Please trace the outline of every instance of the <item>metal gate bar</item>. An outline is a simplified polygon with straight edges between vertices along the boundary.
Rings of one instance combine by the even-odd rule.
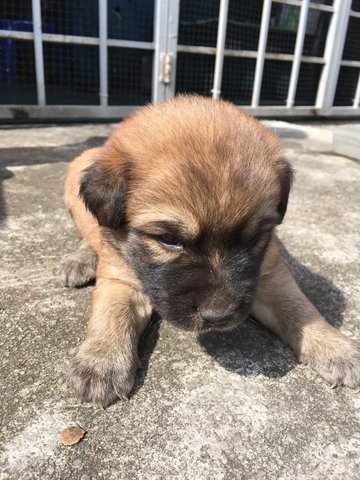
[[[295,47],[294,56],[294,60],[292,64],[292,67],[289,85],[288,95],[286,105],[289,108],[293,107],[294,103],[300,69],[301,58],[301,54],[303,50],[303,46],[305,37],[307,22],[309,7],[310,0],[303,0],[301,7],[299,23]]]
[[[216,50],[216,54],[214,76],[214,80],[212,92],[212,99],[219,99],[221,92],[221,85],[223,73],[223,68],[224,52],[226,35],[228,15],[228,8],[229,0],[220,0],[220,7],[218,25],[217,45]]]
[[[47,42],[67,44],[96,46],[100,44],[99,38],[93,37],[87,37],[75,35],[67,35],[59,34],[41,33],[41,38],[43,42]],[[107,38],[107,47],[114,47],[129,48],[140,49],[146,49],[153,50],[155,45],[154,42],[148,42]],[[35,36],[33,32],[11,31],[0,29],[0,38],[4,38],[24,40],[34,40]]]
[[[360,71],[359,73],[358,80],[357,84],[356,91],[353,103],[353,108],[359,108],[360,106]]]
[[[264,0],[263,7],[260,30],[259,41],[255,71],[254,83],[251,104],[251,108],[257,108],[259,104],[263,71],[265,58],[265,54],[267,41],[268,31],[270,20],[271,6],[272,0]]]
[[[178,52],[187,53],[201,54],[206,55],[217,55],[216,47],[192,46],[184,45],[180,44],[178,47]],[[224,49],[224,56],[243,58],[258,58],[258,52],[249,50],[242,50]],[[289,54],[277,53],[265,52],[264,56],[266,60],[290,61],[294,61],[295,55],[293,54]],[[324,58],[320,57],[306,56],[300,56],[301,62],[321,64],[324,64],[325,62]],[[360,66],[360,61],[356,62],[348,61],[352,64],[356,64],[356,66]]]
[[[178,3],[171,0],[158,0],[155,2],[154,35],[155,48],[153,66],[152,102],[155,103],[172,98],[175,94],[176,65],[177,53],[177,37],[178,29],[179,7]]]
[[[318,3],[311,3],[311,7],[312,9],[326,12],[332,12],[334,11],[334,7]],[[303,0],[273,0],[274,3],[279,3],[283,4],[296,6],[301,7],[303,2]]]
[[[45,96],[45,87],[44,64],[43,57],[42,34],[41,9],[40,0],[33,0],[32,3],[33,25],[34,39],[34,49],[35,59],[36,79],[37,93],[38,105],[41,107],[45,106],[46,101]]]
[[[108,4],[107,0],[100,0],[99,4],[99,63],[100,82],[99,84],[100,88],[99,90],[100,104],[103,108],[108,105],[108,54],[107,35],[108,29],[107,12]]]
[[[324,55],[325,63],[320,80],[316,102],[316,106],[321,114],[329,114],[335,95],[336,86],[339,74],[341,59],[345,41],[351,5],[351,0],[335,0],[334,7],[334,11],[329,29]]]

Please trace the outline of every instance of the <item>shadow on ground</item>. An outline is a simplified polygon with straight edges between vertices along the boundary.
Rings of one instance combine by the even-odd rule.
[[[251,318],[249,318],[234,331],[221,333],[212,332],[200,335],[198,339],[204,350],[212,356],[223,367],[240,375],[251,376],[263,375],[269,378],[283,377],[297,364],[295,356],[290,348],[284,344],[278,337]],[[302,290],[326,319],[334,326],[339,326],[342,322],[342,318],[346,305],[345,298],[342,292],[327,279],[312,272],[289,254],[284,245],[280,243],[282,254],[292,269],[296,279]]]
[[[7,209],[5,200],[3,192],[2,183],[3,181],[13,177],[14,173],[9,170],[5,167],[2,167],[2,161],[0,161],[0,228],[2,227],[7,215]]]
[[[278,242],[282,255],[290,266],[293,272],[297,282],[303,292],[310,300],[329,323],[336,327],[342,326],[343,316],[346,308],[346,300],[343,292],[338,288],[327,278],[312,272],[289,253],[281,241]]]
[[[140,363],[136,376],[136,381],[132,391],[131,390],[130,397],[131,397],[137,394],[137,393],[142,387],[144,383],[145,379],[147,375],[149,364],[150,359],[158,341],[159,337],[159,331],[161,320],[158,314],[154,313],[148,326],[147,327],[140,340],[138,351],[139,355]]]
[[[99,136],[89,137],[89,138],[83,142],[53,147],[48,146],[44,147],[6,148],[0,149],[0,227],[5,226],[7,215],[7,209],[2,184],[3,181],[15,175],[7,167],[29,165],[36,165],[61,162],[69,162],[85,150],[91,148],[101,146],[108,137]]]

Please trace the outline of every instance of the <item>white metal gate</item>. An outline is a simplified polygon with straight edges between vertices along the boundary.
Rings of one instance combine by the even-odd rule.
[[[163,101],[183,92],[195,92],[217,98],[227,98],[256,116],[360,116],[360,0],[179,0],[136,0],[130,10],[126,0],[26,0],[30,10],[19,19],[19,2],[15,0],[2,0],[0,7],[0,99],[0,118],[47,118],[124,117],[145,103]],[[19,57],[22,47],[24,64],[33,56],[33,64],[22,72]]]

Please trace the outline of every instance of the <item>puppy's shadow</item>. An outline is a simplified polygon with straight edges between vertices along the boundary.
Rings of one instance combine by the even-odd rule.
[[[151,357],[159,338],[159,330],[161,322],[160,316],[155,312],[152,316],[149,324],[143,333],[139,343],[138,352],[140,361],[140,365],[137,371],[135,384],[130,394],[130,397],[136,395],[143,385],[148,371],[149,362]]]
[[[314,273],[292,256],[285,247],[282,242],[278,241],[281,253],[283,257],[290,266],[297,282],[303,292],[330,324],[338,328],[342,324],[344,312],[346,308],[346,300],[343,292],[332,283],[329,279]]]
[[[0,162],[0,228],[3,227],[4,223],[4,218],[6,218],[6,214],[7,210],[5,199],[2,187],[2,183],[3,181],[11,178],[14,176],[13,172],[12,172],[5,167],[3,168]]]
[[[212,332],[199,335],[198,339],[205,351],[215,358],[218,363],[224,368],[240,375],[251,376],[263,375],[269,378],[282,377],[295,367],[297,363],[295,355],[290,348],[283,343],[277,336],[260,324],[254,318],[249,318],[236,329],[230,332],[220,333]],[[327,279],[312,272],[290,255],[284,246],[280,243],[281,253],[291,267],[297,281],[302,290],[326,319],[335,326],[340,326],[346,303],[343,293]]]

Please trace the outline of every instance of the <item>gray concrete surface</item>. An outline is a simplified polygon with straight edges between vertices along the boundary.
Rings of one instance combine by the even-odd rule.
[[[62,205],[62,188],[68,161],[87,146],[99,144],[112,129],[111,125],[73,126],[0,129],[0,180],[1,224],[0,235],[1,397],[0,414],[1,430],[0,479],[7,479],[200,479],[356,480],[360,478],[360,394],[341,388],[332,390],[310,370],[297,364],[290,349],[271,333],[249,320],[235,333],[205,335],[199,338],[176,329],[164,321],[148,330],[141,347],[142,364],[135,393],[128,402],[120,401],[104,412],[86,404],[79,406],[64,382],[67,363],[71,350],[83,339],[92,287],[75,290],[62,288],[55,271],[63,255],[72,251],[78,242],[76,231]],[[300,285],[325,316],[347,334],[360,340],[359,307],[360,301],[359,264],[360,242],[360,164],[331,153],[331,130],[279,122],[269,122],[284,138],[284,150],[296,169],[296,179],[285,223],[278,230]],[[58,437],[61,430],[70,425],[81,425],[87,432],[83,441],[74,447],[61,446]]]
[[[351,125],[353,126],[339,127],[334,129],[333,134],[333,149],[335,153],[349,157],[354,159],[360,161],[360,125]]]

